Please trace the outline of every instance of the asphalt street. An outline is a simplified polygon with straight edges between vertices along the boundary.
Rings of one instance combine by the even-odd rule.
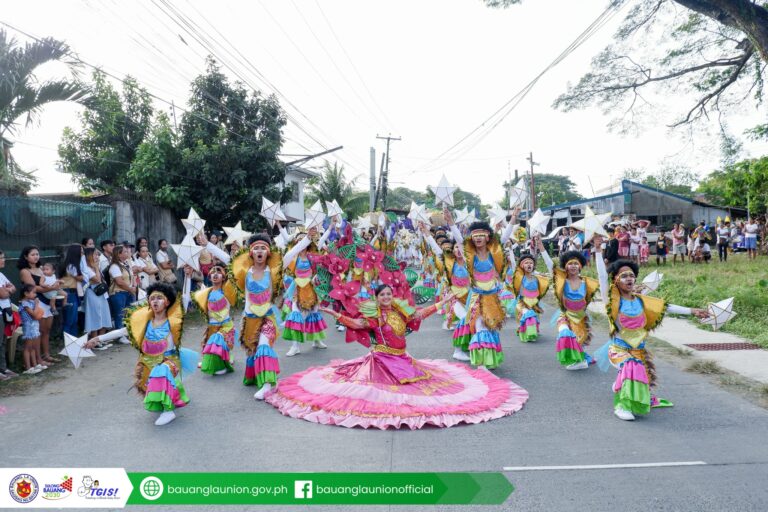
[[[80,369],[63,368],[23,395],[1,398],[0,430],[2,467],[123,467],[130,471],[375,471],[500,471],[511,466],[522,470],[505,473],[516,488],[506,504],[488,510],[580,510],[768,511],[768,412],[658,358],[659,395],[676,403],[674,408],[657,410],[634,422],[622,422],[613,416],[611,387],[615,374],[595,368],[573,373],[560,368],[554,354],[554,328],[549,325],[551,305],[543,316],[542,335],[537,343],[521,344],[513,334],[513,322],[508,321],[502,336],[506,360],[496,375],[514,381],[529,391],[531,397],[522,410],[511,416],[479,425],[394,431],[352,429],[321,425],[285,417],[267,403],[253,401],[254,388],[242,386],[243,353],[237,348],[236,373],[214,378],[198,373],[185,380],[191,403],[179,411],[177,420],[165,427],[154,427],[155,415],[146,412],[134,391],[129,391],[137,352],[127,345],[112,349],[84,362]],[[364,354],[365,347],[343,343],[342,334],[330,330],[327,351],[304,347],[300,356],[284,357],[289,342],[277,342],[283,376],[336,359],[350,359]],[[409,353],[418,358],[448,358],[452,353],[449,333],[440,329],[440,319],[433,317],[408,338]],[[705,465],[664,467],[552,469],[546,466],[581,466],[695,462]],[[201,324],[185,326],[185,346],[197,348],[202,331]],[[608,338],[604,329],[596,328],[595,348]],[[468,510],[472,507],[444,507],[440,510]],[[364,510],[390,510],[386,507],[368,507]]]

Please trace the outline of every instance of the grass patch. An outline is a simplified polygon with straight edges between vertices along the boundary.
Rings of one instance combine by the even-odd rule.
[[[679,264],[672,266],[670,262],[665,266],[649,265],[641,268],[640,280],[653,270],[658,270],[664,274],[664,278],[659,289],[651,295],[663,298],[671,303],[691,307],[706,307],[707,303],[734,297],[734,306],[737,316],[720,329],[738,335],[768,349],[768,316],[765,312],[768,305],[768,262],[763,255],[750,262],[744,254],[730,254],[727,264],[714,261],[709,264]],[[597,276],[593,265],[584,270],[585,275]],[[703,329],[712,329],[694,320],[694,324]]]
[[[718,374],[722,374],[723,370],[716,361],[710,360],[697,360],[690,364],[686,369],[687,371],[697,373],[708,375]]]
[[[757,392],[761,395],[766,398],[768,398],[768,384],[762,384],[757,388]]]

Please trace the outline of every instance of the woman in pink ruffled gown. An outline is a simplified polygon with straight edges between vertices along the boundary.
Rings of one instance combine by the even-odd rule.
[[[330,365],[310,368],[284,379],[277,390],[265,399],[285,415],[318,423],[351,427],[375,427],[381,429],[407,427],[417,429],[429,424],[439,427],[448,427],[462,423],[475,424],[509,415],[521,409],[528,397],[528,392],[510,381],[499,378],[485,370],[473,370],[464,365],[440,360],[415,360],[406,351],[406,329],[418,330],[421,320],[432,314],[440,307],[440,303],[421,309],[410,307],[407,302],[394,298],[392,288],[382,284],[376,291],[376,301],[369,301],[360,305],[361,318],[350,318],[326,308],[325,312],[331,314],[347,326],[358,341],[372,349],[366,356],[349,361],[332,361]]]

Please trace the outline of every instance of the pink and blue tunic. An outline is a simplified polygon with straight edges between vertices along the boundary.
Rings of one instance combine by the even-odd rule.
[[[462,293],[465,294],[464,300],[468,301],[468,290],[470,286],[470,280],[469,273],[465,264],[464,265],[454,262],[451,274],[451,286],[448,291],[453,293],[458,297],[449,302],[450,306],[445,313],[453,316],[453,303],[462,299],[458,298]],[[471,335],[470,328],[466,318],[460,318],[453,332],[453,346],[460,348],[463,352],[468,352]]]
[[[594,362],[591,356],[584,351],[582,344],[589,339],[589,328],[587,312],[587,290],[586,283],[582,280],[579,287],[575,290],[572,289],[569,281],[565,280],[563,287],[563,296],[561,304],[561,312],[557,321],[558,333],[556,344],[557,357],[560,364],[566,366],[579,363],[585,360],[590,364]]]
[[[234,371],[230,360],[235,338],[235,327],[230,314],[231,305],[221,289],[211,291],[208,295],[208,325],[206,333],[207,339],[203,351],[201,371],[208,374],[213,374],[218,371],[225,369],[229,372]]]
[[[518,295],[516,308],[518,324],[517,334],[522,342],[526,342],[535,341],[538,337],[540,322],[537,310],[540,296],[539,281],[536,277],[531,277],[523,275]]]
[[[314,273],[313,265],[308,258],[297,257],[294,269],[295,276],[286,293],[286,298],[292,302],[291,310],[285,321],[283,339],[302,343],[307,342],[321,341],[325,339],[327,324],[321,314],[314,307],[309,311],[301,310],[301,302],[297,297],[303,287],[312,287],[311,283]]]
[[[184,406],[190,401],[182,383],[181,374],[181,363],[180,353],[174,343],[169,321],[167,319],[162,325],[155,327],[149,320],[141,346],[140,364],[151,368],[147,382],[144,403],[146,410],[155,412],[170,411]]]
[[[468,319],[466,320],[472,333],[468,348],[470,356],[470,360],[473,365],[484,366],[490,369],[498,367],[504,359],[498,330],[489,329],[483,318],[485,314],[502,315],[498,320],[500,325],[503,320],[504,313],[498,298],[498,294],[501,288],[494,264],[493,257],[489,254],[487,259],[481,260],[477,255],[473,256],[473,268],[472,285],[467,300]],[[494,300],[500,311],[482,311],[491,305]]]

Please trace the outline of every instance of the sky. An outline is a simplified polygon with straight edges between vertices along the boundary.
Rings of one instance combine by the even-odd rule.
[[[671,133],[663,124],[668,109],[686,98],[667,97],[659,107],[658,125],[650,122],[638,136],[622,136],[607,130],[609,119],[596,108],[565,113],[552,109],[553,100],[590,69],[590,59],[609,43],[627,8],[623,8],[562,62],[542,76],[519,105],[478,144],[463,145],[439,158],[445,151],[479,126],[532,80],[606,9],[608,0],[531,0],[505,10],[490,9],[479,0],[262,0],[248,1],[138,0],[130,2],[115,0],[41,0],[5,4],[0,19],[38,37],[49,36],[66,41],[82,60],[120,76],[132,75],[153,94],[184,107],[191,81],[204,70],[204,58],[210,53],[230,66],[222,69],[234,80],[235,72],[264,93],[275,93],[291,119],[285,129],[284,154],[307,154],[342,145],[344,149],[327,157],[344,165],[348,178],[357,177],[360,188],[367,188],[371,146],[376,150],[377,167],[386,142],[376,136],[401,137],[391,145],[390,184],[424,191],[444,174],[450,182],[492,203],[503,198],[502,184],[515,170],[526,171],[530,152],[538,164],[535,171],[569,175],[585,197],[606,189],[629,167],[653,172],[666,163],[686,165],[703,176],[720,165],[719,141],[699,132],[693,140],[681,133]],[[56,171],[57,149],[64,126],[78,127],[78,105],[56,103],[45,108],[35,124],[18,130],[14,155],[26,169],[35,169],[40,182],[35,192],[76,191],[68,176]],[[764,121],[767,112],[746,108],[728,120],[734,134]],[[211,46],[206,49],[168,15],[171,7],[186,15]],[[746,143],[744,157],[768,154],[767,143]],[[46,65],[38,74],[42,78],[62,75],[62,65]],[[168,110],[168,105],[157,101],[156,108]],[[322,165],[318,158],[309,165]]]

